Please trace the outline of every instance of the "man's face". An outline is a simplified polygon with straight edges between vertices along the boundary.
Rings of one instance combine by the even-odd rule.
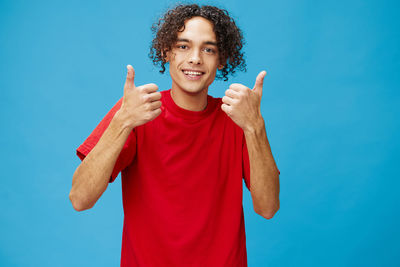
[[[167,60],[169,63],[169,69],[172,80],[172,86],[173,90],[183,91],[187,93],[196,94],[208,89],[209,85],[214,81],[217,69],[223,67],[219,62],[219,52],[217,46],[216,36],[213,30],[213,23],[202,17],[193,17],[185,22],[185,28],[183,32],[177,32],[177,41],[172,47],[171,51],[167,51]]]

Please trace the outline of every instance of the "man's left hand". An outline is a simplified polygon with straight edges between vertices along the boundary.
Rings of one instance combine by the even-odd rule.
[[[222,99],[223,104],[221,105],[221,109],[239,126],[245,131],[251,131],[255,130],[258,126],[264,123],[262,117],[260,108],[263,86],[263,80],[267,72],[263,71],[258,74],[253,90],[241,84],[231,84],[227,90],[226,89],[225,95]]]

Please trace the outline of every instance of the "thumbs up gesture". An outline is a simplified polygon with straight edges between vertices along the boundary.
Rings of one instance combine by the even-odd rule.
[[[138,126],[146,123],[154,119],[161,114],[161,93],[157,91],[159,87],[155,84],[151,83],[136,87],[134,83],[135,72],[132,66],[128,64],[127,69],[127,74],[126,81],[124,87],[124,93],[120,110],[118,112],[124,120],[124,124],[132,129]]]
[[[222,99],[223,104],[221,105],[221,109],[240,127],[245,131],[253,131],[260,123],[264,123],[262,117],[260,108],[263,86],[263,80],[267,72],[263,71],[258,74],[253,90],[241,84],[231,84],[227,90],[226,89],[225,95]]]

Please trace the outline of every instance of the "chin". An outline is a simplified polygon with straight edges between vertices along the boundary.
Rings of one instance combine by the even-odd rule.
[[[192,94],[198,94],[204,91],[207,91],[207,88],[199,88],[201,89],[197,88],[190,88],[188,89],[184,89],[187,93]]]
[[[197,94],[203,92],[203,91],[208,89],[208,86],[204,86],[196,85],[198,86],[182,85],[184,86],[180,86],[181,90],[185,92],[185,93],[192,94]]]

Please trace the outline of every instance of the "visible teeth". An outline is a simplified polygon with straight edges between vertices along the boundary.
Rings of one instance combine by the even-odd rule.
[[[201,75],[202,73],[201,72],[189,71],[184,71],[184,74],[191,75]]]

